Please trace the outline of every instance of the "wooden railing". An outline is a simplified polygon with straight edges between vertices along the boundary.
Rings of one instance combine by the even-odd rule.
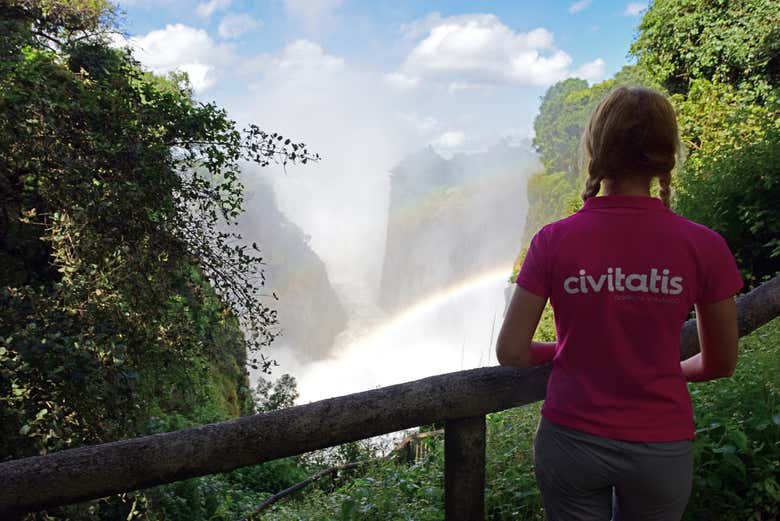
[[[445,516],[448,521],[484,519],[485,415],[544,399],[550,365],[526,369],[492,367],[455,372],[271,412],[183,430],[56,452],[48,455],[9,461],[0,464],[0,519],[7,519],[11,516],[209,474],[217,473],[439,421],[445,421]],[[737,299],[740,336],[747,334],[780,314],[780,280],[779,276]],[[689,358],[699,350],[695,322],[688,321],[681,335],[681,359]]]

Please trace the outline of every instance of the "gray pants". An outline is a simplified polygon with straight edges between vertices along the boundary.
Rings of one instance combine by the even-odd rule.
[[[691,441],[657,442],[629,442],[600,437],[558,425],[542,418],[534,442],[534,467],[548,521],[679,521],[688,502],[692,484],[692,460]]]

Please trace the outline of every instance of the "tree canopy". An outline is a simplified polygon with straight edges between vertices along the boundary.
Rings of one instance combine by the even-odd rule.
[[[303,144],[253,126],[240,130],[221,107],[194,99],[185,74],[160,78],[145,71],[128,50],[113,47],[109,37],[116,29],[113,7],[102,0],[16,0],[0,4],[0,405],[0,460],[135,435],[162,428],[156,418],[175,413],[199,422],[253,412],[245,367],[248,349],[250,364],[266,370],[271,363],[262,350],[276,337],[276,313],[266,303],[274,297],[262,294],[263,260],[258,244],[247,245],[233,227],[243,207],[242,161],[264,165],[317,160]]]
[[[777,85],[780,80],[780,8],[776,2],[765,0],[655,0],[642,18],[638,35],[629,51],[639,59],[639,65],[649,73],[672,94],[685,94],[697,78],[736,85],[746,84],[753,88],[762,89],[766,95],[770,86]]]

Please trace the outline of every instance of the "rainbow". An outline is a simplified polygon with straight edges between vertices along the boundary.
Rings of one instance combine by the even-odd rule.
[[[394,316],[384,324],[366,336],[353,342],[350,347],[362,344],[372,344],[378,342],[391,333],[397,328],[409,323],[431,312],[454,299],[461,297],[486,285],[508,280],[508,276],[511,272],[511,265],[503,265],[500,267],[492,268],[468,279],[456,283],[419,301],[402,312]]]

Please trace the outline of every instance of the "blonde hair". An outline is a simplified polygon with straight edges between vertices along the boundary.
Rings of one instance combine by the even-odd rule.
[[[602,179],[617,179],[634,176],[659,177],[659,195],[665,206],[669,207],[671,175],[680,147],[676,118],[672,105],[662,94],[650,89],[638,87],[618,87],[607,94],[593,112],[582,138],[582,147],[586,162],[588,175],[582,197],[585,201],[599,192]]]

